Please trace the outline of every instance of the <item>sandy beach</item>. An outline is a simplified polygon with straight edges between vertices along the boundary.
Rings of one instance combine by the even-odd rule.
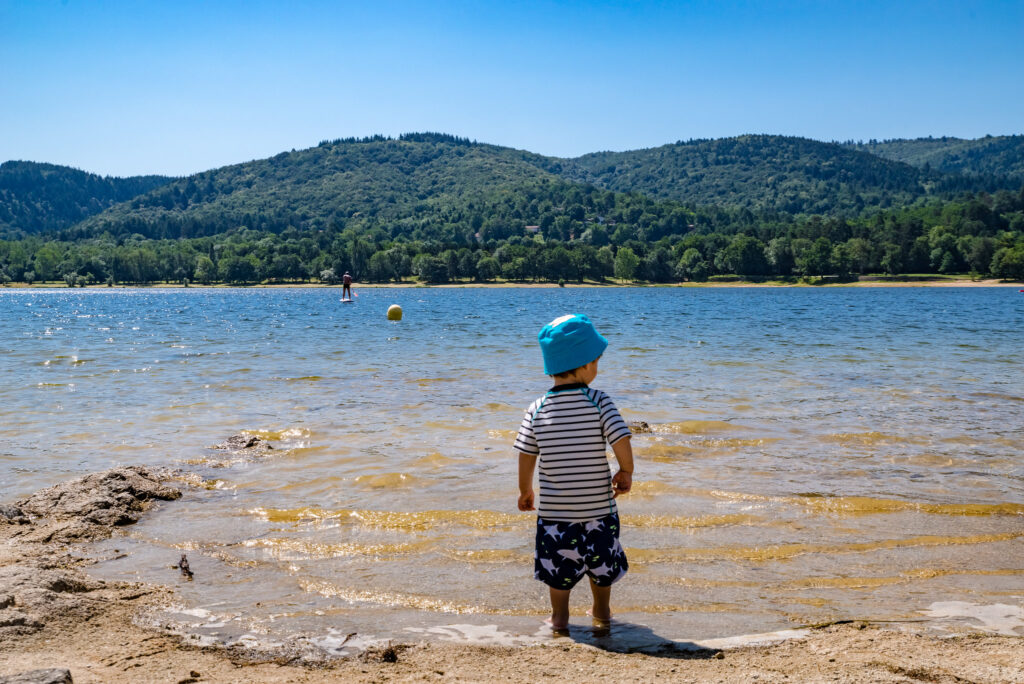
[[[236,647],[195,646],[189,635],[176,634],[159,625],[142,627],[137,616],[175,601],[169,587],[97,581],[86,574],[82,551],[91,542],[120,534],[158,500],[160,506],[187,506],[190,485],[174,472],[121,467],[58,484],[0,509],[0,681],[28,681],[13,678],[28,671],[58,669],[34,681],[67,681],[62,670],[67,670],[74,682],[230,682],[533,681],[578,680],[661,681],[1024,682],[1024,638],[977,633],[940,638],[909,630],[907,625],[854,621],[795,630],[785,639],[722,640],[702,646],[672,643],[638,652],[609,638],[598,647],[569,636],[526,647],[503,647],[411,641],[368,648],[354,657],[332,659],[313,654],[300,643],[270,653]]]
[[[671,283],[659,283],[604,281],[567,282],[562,286],[552,282],[475,282],[471,281],[436,284],[428,284],[415,282],[385,283],[354,283],[354,289],[471,288],[617,288],[622,287],[685,288],[797,288],[904,287],[1024,287],[1024,282],[1003,281],[998,279],[938,278],[929,280],[910,279],[906,280],[867,279],[850,282],[820,282],[814,284],[778,281],[753,282],[744,280]],[[190,283],[187,287],[197,289],[310,288],[330,288],[341,289],[341,285],[330,285],[318,282],[285,282],[279,283],[263,283],[243,286],[219,284],[209,285]],[[128,288],[151,289],[182,289],[186,287],[179,283],[154,283],[146,285],[119,285],[109,288],[104,284],[94,284],[82,289],[121,289]],[[42,283],[10,283],[4,287],[12,289],[80,289],[68,288],[63,282],[53,281]]]

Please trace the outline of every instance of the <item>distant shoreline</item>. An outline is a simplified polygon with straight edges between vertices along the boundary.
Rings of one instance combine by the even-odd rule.
[[[889,287],[1016,287],[1024,289],[1024,281],[1005,281],[997,279],[938,278],[931,280],[865,280],[846,282],[826,282],[812,283],[773,281],[758,282],[741,280],[727,281],[671,283],[621,282],[605,282],[587,281],[583,283],[566,283],[562,286],[551,282],[463,282],[431,284],[410,282],[392,283],[354,283],[354,289],[397,289],[438,288],[442,289],[567,288],[862,288]],[[317,282],[277,283],[262,283],[249,285],[203,284],[155,283],[144,285],[116,285],[94,284],[79,288],[69,288],[63,282],[54,281],[42,283],[10,283],[0,289],[69,289],[143,289],[263,289],[324,288],[341,289],[342,285],[329,285]]]

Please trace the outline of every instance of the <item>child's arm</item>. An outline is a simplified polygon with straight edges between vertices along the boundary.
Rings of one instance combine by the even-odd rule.
[[[519,470],[518,477],[520,494],[518,498],[518,508],[522,511],[530,511],[535,510],[534,503],[533,474],[537,459],[536,455],[519,452]]]
[[[614,492],[613,497],[629,492],[632,485],[632,474],[634,469],[633,456],[631,446],[631,438],[627,436],[620,439],[613,444],[612,448],[619,465],[619,471],[613,476],[612,481]]]

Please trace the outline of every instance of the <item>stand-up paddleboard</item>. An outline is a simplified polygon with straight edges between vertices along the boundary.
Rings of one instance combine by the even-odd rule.
[[[349,299],[343,298],[339,300],[339,301],[343,303],[353,303],[354,301],[354,299]]]

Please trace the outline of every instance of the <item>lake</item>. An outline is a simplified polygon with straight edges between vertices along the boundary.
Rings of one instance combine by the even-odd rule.
[[[594,386],[609,392],[627,419],[648,422],[653,432],[635,435],[635,491],[619,500],[630,573],[612,592],[615,614],[671,638],[705,638],[762,632],[843,619],[916,620],[965,607],[963,624],[977,624],[986,605],[1019,605],[1024,592],[1024,296],[1012,288],[676,288],[358,289],[355,304],[339,304],[340,288],[0,290],[0,500],[9,501],[62,479],[124,463],[175,467],[202,483],[95,550],[97,577],[173,584],[181,603],[165,616],[213,640],[279,640],[299,635],[328,650],[340,649],[347,633],[392,639],[449,632],[532,634],[548,608],[546,588],[532,578],[533,516],[518,512],[513,436],[526,406],[548,388],[535,335],[544,323],[567,312],[586,312],[610,342]],[[242,430],[266,440],[275,448],[262,457],[241,456],[209,447]],[[171,567],[185,551],[197,578],[186,584]],[[573,599],[575,615],[589,604],[582,584]],[[404,321],[385,320],[389,304],[402,305]]]

